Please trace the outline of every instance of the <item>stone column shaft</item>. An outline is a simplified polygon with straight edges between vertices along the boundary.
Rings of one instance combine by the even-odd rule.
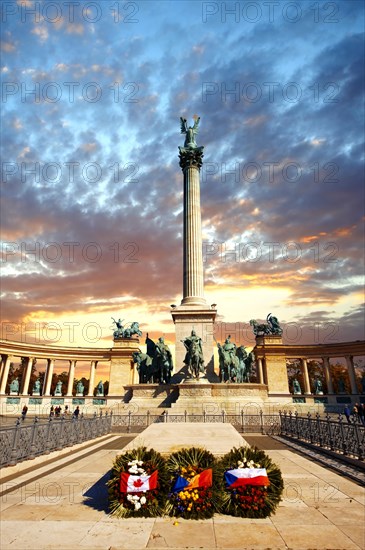
[[[263,384],[264,382],[263,372],[262,359],[258,359],[257,361],[258,379],[258,383]]]
[[[202,251],[201,219],[200,204],[200,194],[199,171],[198,167],[193,165],[185,168],[184,173],[184,251],[183,298],[182,303],[205,303],[204,294],[204,281]]]
[[[323,363],[325,376],[327,384],[328,392],[329,394],[333,394],[334,392],[331,374],[330,370],[329,359],[328,357],[323,357]]]
[[[24,374],[23,375],[21,391],[20,393],[24,395],[28,395],[29,391],[29,385],[30,379],[33,363],[33,358],[29,357],[26,365]]]
[[[307,359],[305,358],[301,358],[301,364],[304,382],[304,393],[307,394],[311,394],[311,390],[309,377],[307,363]]]
[[[90,374],[89,379],[90,379],[88,392],[88,396],[93,396],[94,387],[95,383],[95,374],[97,363],[97,361],[91,361],[90,370]]]
[[[47,362],[47,366],[43,387],[43,392],[42,390],[43,395],[49,396],[50,394],[51,384],[53,375],[54,365],[55,362],[54,359],[48,359]]]
[[[66,395],[69,396],[71,396],[72,395],[74,379],[75,371],[76,360],[69,360],[70,365],[69,370],[68,380],[67,391]]]
[[[357,394],[359,393],[356,382],[355,369],[354,371],[353,357],[351,356],[347,356],[345,357],[348,370],[349,377],[351,388],[351,393],[353,394]]]
[[[4,363],[3,368],[1,379],[0,394],[5,394],[7,382],[8,380],[9,371],[12,358],[11,356],[7,356]]]

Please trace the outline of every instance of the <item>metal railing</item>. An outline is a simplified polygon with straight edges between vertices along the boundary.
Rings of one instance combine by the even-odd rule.
[[[318,413],[313,416],[309,413],[305,416],[299,416],[297,412],[293,413],[280,413],[281,435],[287,437],[302,441],[318,447],[360,459],[363,459],[365,455],[365,426],[357,422],[347,422],[340,413],[338,420],[334,420],[333,416],[327,415],[322,419]]]
[[[50,418],[46,420],[35,418],[31,424],[23,424],[19,418],[14,426],[0,429],[0,467],[14,465],[21,461],[35,458],[36,456],[48,454],[52,451],[58,450],[91,440],[111,432],[112,418],[111,414],[97,416],[96,413],[93,417],[87,418],[81,415],[78,419],[74,418],[69,419],[63,416],[59,418]]]
[[[161,414],[153,414],[148,411],[144,414],[134,414],[130,412],[126,415],[120,415],[114,414],[112,421],[112,431],[124,430],[129,433],[139,429],[143,429],[154,423],[229,423],[236,427],[237,430],[243,433],[280,434],[280,419],[278,414],[264,414],[261,412],[255,415],[247,415],[242,412],[239,414],[228,414],[224,411],[218,414],[209,414],[204,412],[198,414],[185,412],[183,413],[172,413],[166,410]]]

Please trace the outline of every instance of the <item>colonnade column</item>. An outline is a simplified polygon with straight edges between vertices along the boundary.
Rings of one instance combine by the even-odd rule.
[[[353,357],[351,356],[345,356],[350,381],[351,389],[351,394],[355,394],[359,393],[356,382],[355,369],[354,371]]]
[[[263,371],[262,360],[260,357],[257,361],[257,369],[258,383],[263,384]]]
[[[330,371],[329,358],[327,357],[323,357],[323,363],[325,376],[327,384],[327,392],[328,394],[332,394],[334,393],[332,379]]]
[[[47,365],[46,374],[44,379],[43,390],[43,395],[48,396],[50,395],[51,384],[52,380],[53,373],[55,360],[53,359],[47,359]]]
[[[66,395],[69,396],[71,396],[72,395],[74,379],[76,362],[75,360],[69,360],[70,365],[69,369],[68,380],[67,391]]]
[[[22,384],[20,393],[24,395],[28,395],[29,391],[29,385],[30,379],[33,363],[33,357],[29,357],[23,375],[22,380]]]
[[[14,358],[11,356],[6,356],[6,358],[4,362],[1,380],[0,390],[0,394],[4,395],[6,390],[6,386],[7,384],[10,366],[11,362]]]
[[[307,359],[305,358],[301,358],[301,364],[303,376],[304,384],[304,393],[307,394],[311,394],[311,390],[309,377],[307,363]]]
[[[91,361],[90,371],[89,382],[88,396],[93,396],[94,387],[95,383],[95,373],[98,361]]]

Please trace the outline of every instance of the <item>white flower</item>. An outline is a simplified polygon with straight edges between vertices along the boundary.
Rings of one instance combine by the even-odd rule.
[[[143,468],[137,468],[138,473],[142,474],[140,475],[145,475],[146,473]]]
[[[132,495],[127,495],[127,500],[129,501],[133,501],[133,499]]]
[[[140,498],[140,502],[142,505],[146,503],[146,498],[147,497],[143,496]]]
[[[135,502],[135,510],[139,510],[141,508],[141,504],[139,502]]]
[[[138,461],[137,463],[140,467],[143,463],[143,461]]]

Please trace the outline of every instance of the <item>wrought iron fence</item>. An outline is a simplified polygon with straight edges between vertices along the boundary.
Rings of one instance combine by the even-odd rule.
[[[67,419],[65,416],[58,419],[40,420],[36,416],[31,424],[24,424],[19,420],[17,420],[15,426],[7,427],[0,430],[0,467],[14,465],[21,461],[28,459],[32,459],[40,455],[48,454],[52,451],[58,450],[93,439],[111,432],[112,415],[98,416],[95,414],[92,418],[88,418],[81,416],[77,419],[75,418]]]
[[[293,413],[280,413],[281,435],[309,443],[316,446],[360,459],[363,459],[365,455],[365,426],[356,421],[346,422],[341,414],[338,416],[338,420],[334,420],[333,417],[328,414],[322,419],[318,413],[313,416],[309,413],[305,416],[299,416],[297,412]]]
[[[117,431],[124,430],[128,433],[142,428],[143,429],[154,423],[229,423],[235,426],[238,431],[245,433],[280,434],[280,419],[278,414],[265,414],[261,413],[254,415],[247,415],[242,412],[239,414],[228,414],[223,411],[218,414],[209,414],[204,412],[200,414],[190,413],[171,413],[166,410],[161,414],[153,414],[148,411],[144,414],[134,414],[130,412],[126,415],[118,415],[114,414],[112,420],[112,431]]]

